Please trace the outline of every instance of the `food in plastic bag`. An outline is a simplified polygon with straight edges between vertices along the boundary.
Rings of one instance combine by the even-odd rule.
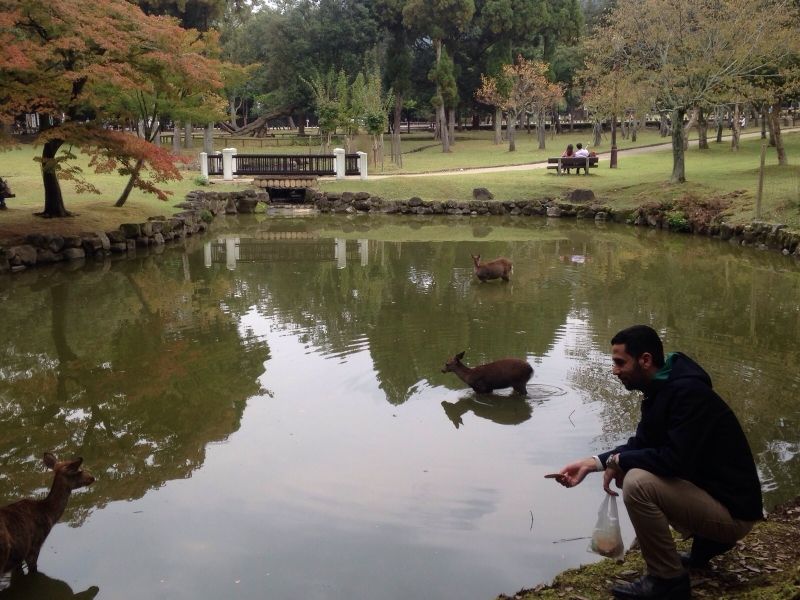
[[[621,559],[624,554],[624,546],[621,533],[615,496],[606,494],[598,512],[598,519],[587,550],[613,559]]]

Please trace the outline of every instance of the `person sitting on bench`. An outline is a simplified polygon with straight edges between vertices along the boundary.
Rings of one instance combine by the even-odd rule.
[[[0,210],[4,210],[8,208],[5,203],[6,198],[16,197],[14,196],[16,195],[12,193],[6,181],[0,176]]]

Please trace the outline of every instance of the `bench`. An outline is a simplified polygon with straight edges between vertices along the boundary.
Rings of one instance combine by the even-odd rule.
[[[565,169],[575,169],[578,174],[582,168],[587,176],[589,168],[596,168],[598,165],[598,156],[582,157],[571,157],[554,157],[548,158],[548,162],[547,169],[556,169],[557,174],[560,175],[564,173]]]

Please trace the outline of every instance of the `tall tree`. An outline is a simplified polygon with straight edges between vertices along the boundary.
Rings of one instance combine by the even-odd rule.
[[[474,14],[475,8],[473,0],[408,0],[403,9],[403,19],[408,28],[432,40],[435,52],[435,62],[432,79],[437,85],[436,92],[432,100],[437,116],[437,128],[441,138],[443,152],[450,152],[450,141],[448,133],[448,125],[445,113],[446,92],[440,86],[449,79],[449,74],[439,68],[442,60],[442,51],[446,41],[460,33],[470,22]]]
[[[156,180],[181,177],[167,152],[142,139],[108,129],[105,124],[116,116],[110,108],[110,98],[122,94],[131,94],[147,85],[151,72],[142,66],[150,60],[164,59],[164,48],[158,45],[159,40],[182,37],[183,32],[171,18],[146,16],[138,7],[123,0],[100,0],[90,3],[76,3],[69,0],[53,0],[45,4],[34,0],[1,0],[0,8],[0,87],[4,93],[0,99],[0,120],[8,121],[22,113],[38,113],[42,125],[37,137],[43,148],[40,159],[45,195],[43,217],[67,217],[58,177],[77,180],[80,190],[92,190],[92,186],[81,180],[79,168],[62,168],[63,162],[72,156],[71,152],[58,156],[63,145],[87,149],[112,161],[122,158],[146,161]],[[155,185],[150,190],[164,195]],[[108,160],[94,163],[109,166]],[[197,55],[195,60],[202,62],[204,57]]]
[[[515,151],[515,130],[519,117],[527,112],[542,113],[561,99],[562,89],[560,85],[550,82],[547,77],[549,66],[541,61],[530,61],[519,56],[514,65],[505,65],[498,77],[489,77],[483,76],[481,88],[476,92],[476,96],[480,101],[490,105],[500,107],[507,115],[509,147],[509,152]]]
[[[657,109],[671,112],[673,159],[671,183],[685,182],[684,117],[691,108],[703,104],[713,104],[724,89],[735,89],[737,82],[753,74],[765,64],[768,56],[781,57],[789,52],[796,34],[797,11],[790,0],[766,0],[754,4],[746,0],[619,0],[609,14],[608,26],[597,29],[587,43],[587,56],[602,56],[611,48],[624,55],[626,68],[620,75],[639,77],[656,93]]]

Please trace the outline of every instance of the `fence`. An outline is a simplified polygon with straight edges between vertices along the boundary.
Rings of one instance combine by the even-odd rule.
[[[229,148],[218,154],[199,153],[202,176],[222,175],[224,179],[231,179],[235,176],[271,175],[294,176],[312,175],[321,176],[335,176],[339,178],[349,175],[360,175],[363,180],[367,178],[367,154],[362,152],[347,154],[341,149],[335,149],[333,155],[283,155],[261,154],[238,154],[235,149]]]

